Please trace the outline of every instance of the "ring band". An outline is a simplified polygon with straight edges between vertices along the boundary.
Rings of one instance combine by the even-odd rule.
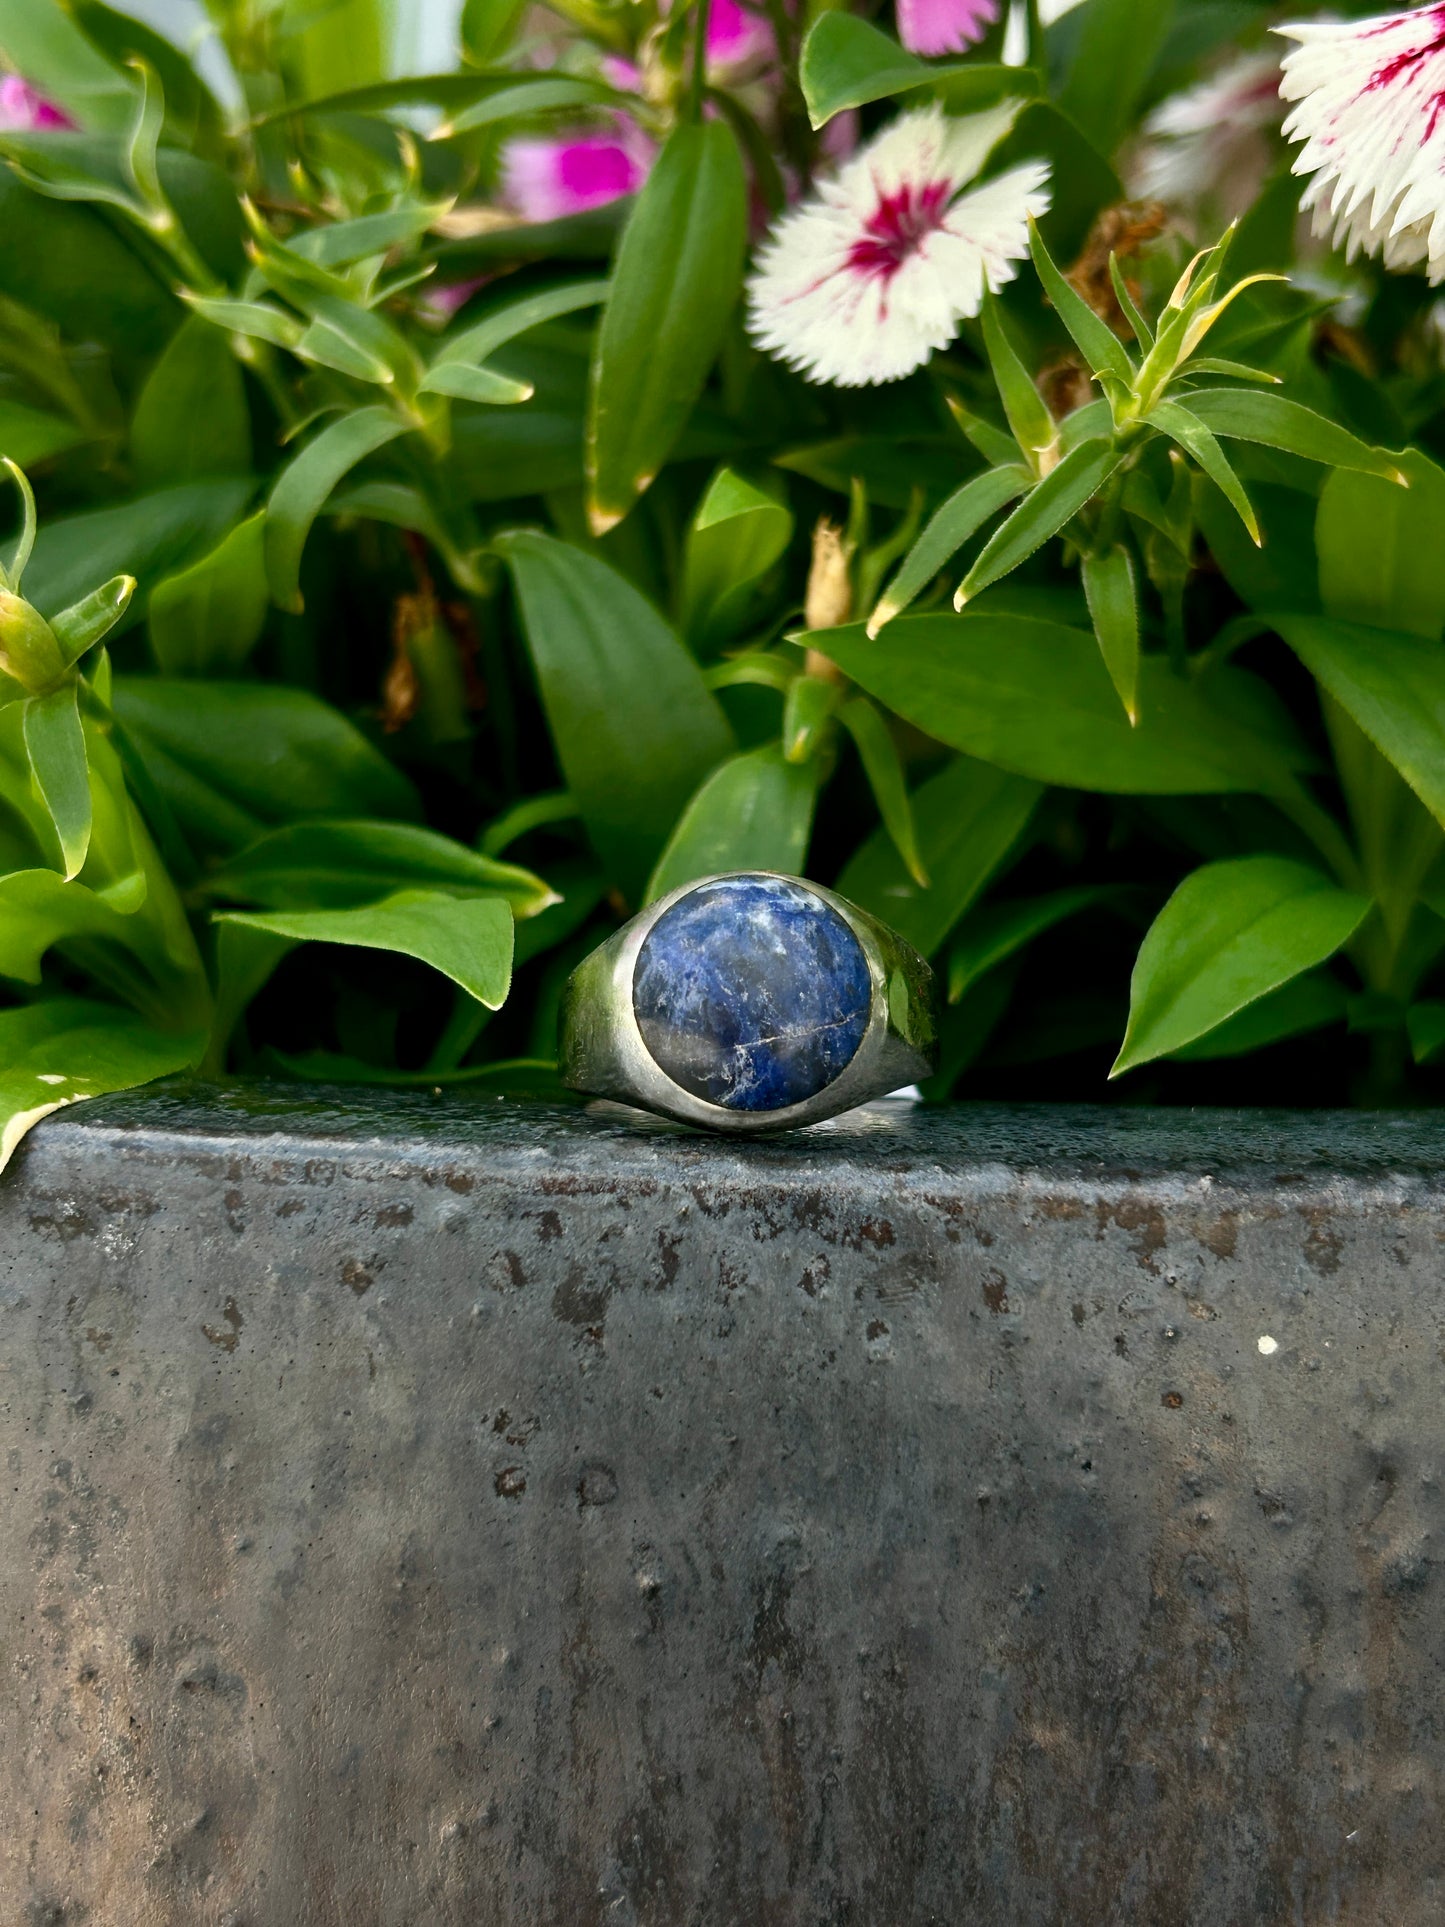
[[[718,1131],[756,1133],[807,1125],[916,1082],[936,1066],[933,972],[904,940],[866,912],[819,885],[771,872],[745,871],[710,877],[683,886],[650,905],[583,960],[566,983],[559,1020],[559,1068],[564,1085]]]

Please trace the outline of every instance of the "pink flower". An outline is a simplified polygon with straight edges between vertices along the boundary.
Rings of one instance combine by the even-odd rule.
[[[528,221],[544,222],[583,212],[636,191],[645,179],[655,154],[651,141],[628,122],[620,120],[613,131],[580,133],[558,138],[518,138],[507,143],[502,156],[502,190],[505,199]]]
[[[1380,255],[1390,268],[1426,264],[1432,285],[1445,279],[1445,5],[1368,19],[1283,26],[1276,31],[1299,44],[1284,57],[1281,96],[1295,104],[1285,124],[1285,135],[1304,144],[1292,171],[1313,176],[1301,200],[1302,209],[1313,210],[1316,233],[1329,234],[1351,259],[1359,252]]]
[[[717,73],[733,73],[752,66],[771,56],[774,46],[771,28],[760,14],[740,4],[738,0],[710,0],[707,35],[707,59],[709,69]]]
[[[1047,164],[1026,162],[964,193],[1015,118],[1011,105],[955,120],[934,105],[899,117],[801,205],[778,221],[749,281],[749,330],[760,345],[814,380],[852,387],[893,381],[913,371],[953,338],[960,320],[978,314],[986,288],[996,290],[1011,280],[1028,250],[1027,217],[1043,215],[1049,205]]]
[[[40,94],[18,75],[10,74],[0,80],[0,131],[13,132],[72,130],[76,125],[63,110]]]
[[[900,38],[904,46],[913,53],[926,56],[960,52],[979,41],[999,18],[999,0],[896,0],[896,18]]]

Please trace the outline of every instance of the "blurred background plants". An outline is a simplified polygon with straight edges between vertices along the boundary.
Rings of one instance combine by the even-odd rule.
[[[712,870],[758,865],[816,876],[888,919],[934,959],[948,992],[944,1066],[927,1094],[1320,1104],[1435,1101],[1445,1049],[1445,493],[1441,315],[1425,279],[1334,256],[1304,233],[1279,123],[1277,9],[1248,0],[1104,0],[972,9],[968,47],[928,60],[902,18],[735,0],[468,0],[462,9],[369,0],[224,0],[131,13],[89,0],[0,0],[0,451],[18,465],[0,615],[0,1156],[55,1105],[182,1070],[503,1091],[551,1089],[556,999],[577,958],[651,896]],[[909,378],[871,389],[810,384],[758,350],[745,329],[745,264],[772,220],[896,114],[936,99],[954,115],[1008,109],[987,171],[1046,162],[1053,201],[1018,277]]]

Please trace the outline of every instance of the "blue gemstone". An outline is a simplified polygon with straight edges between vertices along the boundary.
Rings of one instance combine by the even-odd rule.
[[[769,1112],[799,1103],[832,1083],[853,1059],[869,1022],[873,990],[869,967],[858,938],[839,914],[803,885],[764,875],[740,875],[698,887],[659,918],[640,949],[633,980],[633,1009],[648,1052],[673,1081],[695,1096],[736,1111]]]

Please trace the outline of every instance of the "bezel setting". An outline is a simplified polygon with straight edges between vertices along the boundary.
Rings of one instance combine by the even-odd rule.
[[[758,1135],[812,1124],[914,1083],[935,1068],[937,1050],[932,972],[922,958],[887,926],[834,892],[811,881],[764,869],[720,873],[691,881],[649,905],[580,963],[565,987],[559,1021],[559,1064],[562,1081],[569,1089],[614,1100],[713,1131],[739,1135]],[[871,999],[868,1022],[852,1059],[828,1085],[802,1101],[770,1111],[737,1110],[695,1095],[674,1081],[648,1050],[634,1011],[633,984],[639,957],[654,926],[670,909],[701,889],[740,878],[784,882],[807,891],[841,918],[859,942],[870,973]]]

